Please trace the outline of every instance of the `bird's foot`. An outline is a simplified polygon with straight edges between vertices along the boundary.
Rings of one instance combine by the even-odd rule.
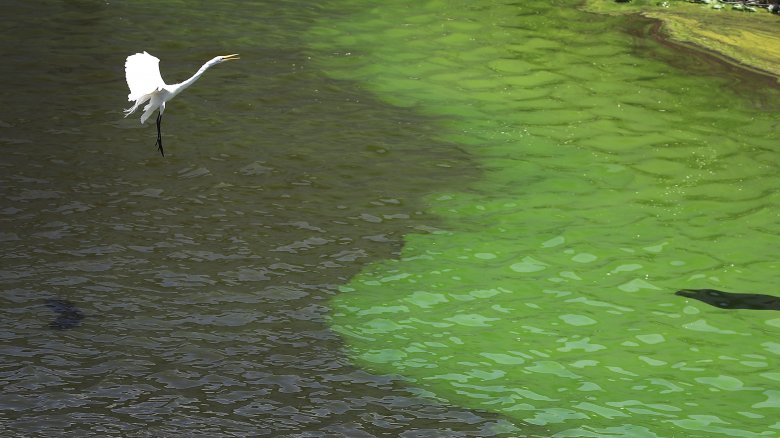
[[[159,136],[155,144],[163,157],[165,156],[164,153],[164,151],[162,143],[162,140]]]

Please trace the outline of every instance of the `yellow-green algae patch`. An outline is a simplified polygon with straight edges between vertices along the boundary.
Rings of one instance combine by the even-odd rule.
[[[626,3],[617,3],[612,0],[587,0],[585,7],[586,11],[613,14],[624,14],[633,13],[660,20],[663,24],[661,30],[665,36],[675,42],[703,49],[725,60],[750,69],[770,74],[780,80],[780,17],[771,14],[765,9],[759,9],[755,12],[743,12],[732,10],[730,6],[726,6],[722,9],[714,9],[711,5],[676,1],[637,1]]]

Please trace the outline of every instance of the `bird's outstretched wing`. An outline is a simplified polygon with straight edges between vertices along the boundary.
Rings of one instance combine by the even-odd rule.
[[[128,101],[136,101],[145,95],[152,93],[165,84],[160,74],[159,67],[159,59],[145,52],[137,53],[127,57],[125,65],[126,79],[130,92],[128,96]]]

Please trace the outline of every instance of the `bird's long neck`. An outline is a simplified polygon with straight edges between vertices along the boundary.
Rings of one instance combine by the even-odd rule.
[[[208,61],[194,74],[188,79],[180,83],[172,85],[171,90],[174,95],[178,94],[182,91],[190,86],[198,80],[203,74],[203,73],[213,65],[214,65],[212,61]]]

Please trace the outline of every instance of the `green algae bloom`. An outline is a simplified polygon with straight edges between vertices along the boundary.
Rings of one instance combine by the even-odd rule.
[[[687,52],[676,52],[648,38],[649,21],[585,13],[564,2],[539,1],[518,3],[429,1],[356,4],[336,19],[319,23],[310,33],[312,48],[322,55],[318,62],[333,78],[351,81],[384,101],[438,120],[436,138],[470,154],[481,172],[478,180],[459,185],[455,174],[451,190],[428,195],[429,212],[441,218],[441,227],[407,235],[399,258],[373,264],[354,278],[332,302],[332,326],[342,334],[358,363],[375,372],[403,375],[424,394],[468,407],[502,413],[523,430],[546,436],[774,436],[779,427],[777,315],[771,312],[727,311],[674,295],[676,289],[708,287],[768,293],[777,278],[779,237],[776,231],[778,194],[776,90],[745,87],[725,70],[697,71]]]

